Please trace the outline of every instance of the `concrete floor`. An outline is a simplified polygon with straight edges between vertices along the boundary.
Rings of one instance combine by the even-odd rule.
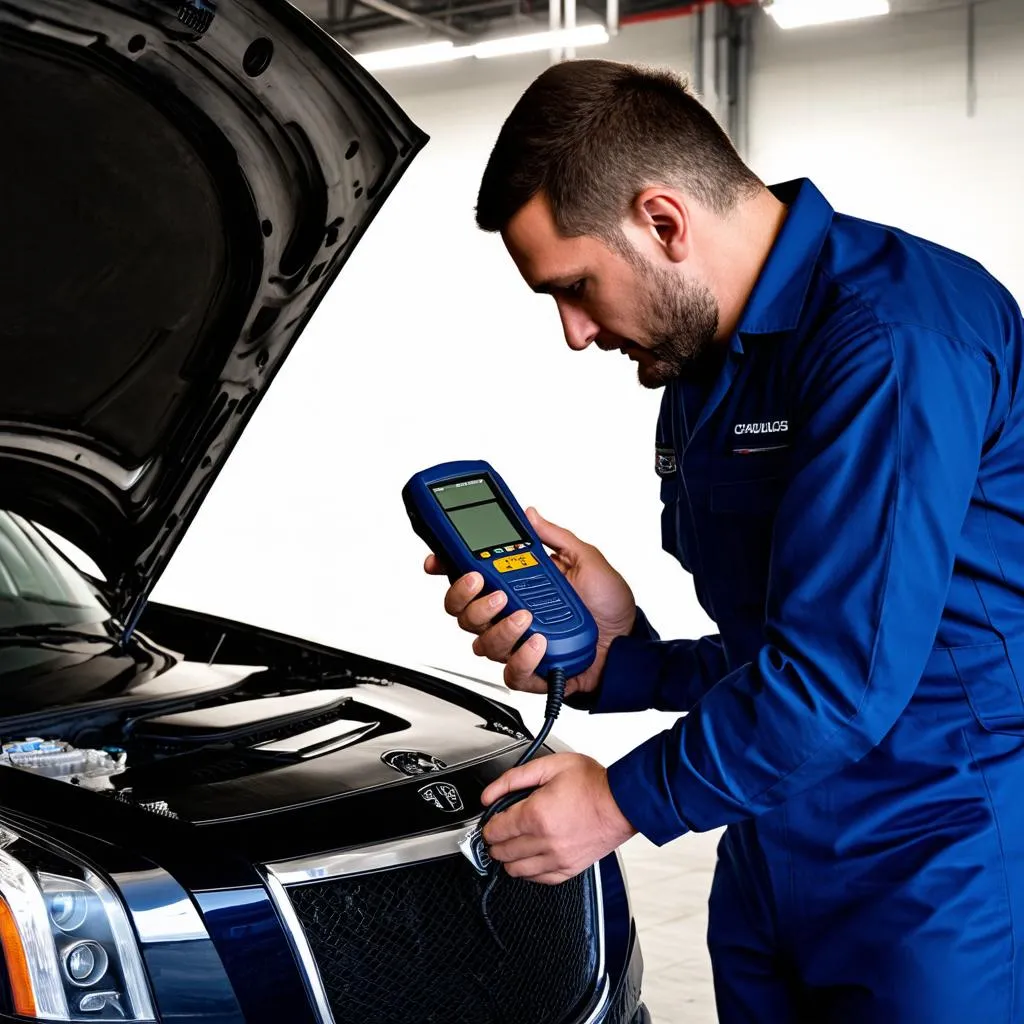
[[[643,997],[653,1017],[653,1024],[716,1024],[717,1020],[706,941],[707,903],[720,833],[688,834],[660,849],[641,836],[634,837],[622,849],[645,965]]]

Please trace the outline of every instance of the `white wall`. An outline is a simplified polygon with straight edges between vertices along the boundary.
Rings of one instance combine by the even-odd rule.
[[[897,225],[962,251],[982,261],[1024,302],[1024,263],[1020,249],[1024,221],[1024,1],[994,0],[977,6],[977,110],[968,118],[966,21],[963,6],[934,13],[834,26],[806,32],[781,32],[765,17],[755,40],[751,113],[751,163],[769,181],[807,175],[823,187],[835,207],[846,212]]]
[[[501,121],[545,61],[541,56],[389,74],[383,82],[433,138],[372,227],[262,406],[154,596],[399,661],[433,663],[499,680],[500,669],[471,655],[468,639],[440,609],[445,582],[421,574],[423,548],[406,521],[399,492],[411,472],[453,458],[488,458],[522,499],[601,546],[628,579],[665,636],[697,635],[712,628],[697,607],[688,578],[660,548],[652,439],[659,395],[638,387],[631,364],[596,350],[577,355],[565,348],[552,302],[525,289],[497,238],[477,232],[472,218],[479,176]],[[1021,202],[1024,3],[996,0],[979,8],[979,111],[973,122],[965,117],[962,14],[938,14],[785,37],[768,24],[758,33],[752,92],[752,163],[770,181],[808,173],[842,209],[907,226],[979,256],[1024,298],[1024,267],[1012,247],[1024,234]],[[692,22],[679,19],[624,30],[612,44],[591,53],[688,69]],[[568,711],[558,733],[608,761],[670,719],[653,714],[596,723]]]

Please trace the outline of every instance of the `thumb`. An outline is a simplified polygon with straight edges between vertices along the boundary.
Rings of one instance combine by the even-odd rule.
[[[481,795],[481,804],[487,806],[511,792],[541,786],[558,774],[558,764],[550,764],[554,759],[549,755],[530,761],[523,765],[510,769],[487,787]]]
[[[556,551],[577,551],[582,542],[570,531],[544,519],[533,506],[526,510],[527,517],[543,543]]]

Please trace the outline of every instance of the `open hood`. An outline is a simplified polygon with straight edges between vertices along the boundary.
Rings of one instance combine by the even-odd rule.
[[[360,237],[426,138],[341,46],[282,0],[5,0],[0,5],[0,95],[3,99],[0,211],[0,505],[49,526],[92,555],[108,579],[118,615],[131,624],[272,379]]]

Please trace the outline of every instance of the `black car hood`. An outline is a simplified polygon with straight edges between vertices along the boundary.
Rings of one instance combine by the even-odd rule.
[[[92,555],[108,579],[118,614],[130,622],[168,560],[274,375],[356,243],[426,138],[341,46],[283,0],[101,0],[3,0],[0,4],[0,101],[3,111],[0,175],[0,348],[0,505],[51,527]]]

